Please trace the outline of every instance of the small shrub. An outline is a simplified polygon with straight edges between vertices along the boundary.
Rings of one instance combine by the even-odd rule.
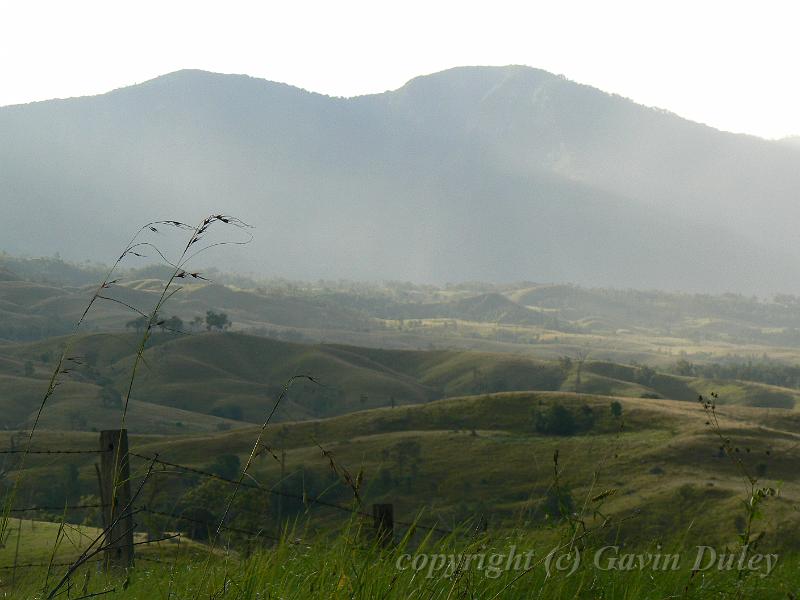
[[[569,436],[577,432],[577,423],[572,411],[560,404],[555,404],[544,412],[537,412],[535,418],[535,427],[538,432],[547,434]]]
[[[239,458],[237,455],[229,454],[225,454],[218,457],[211,467],[211,471],[221,477],[228,479],[235,479],[239,474],[241,463]]]
[[[230,404],[225,404],[227,405],[217,406],[211,410],[211,415],[219,417],[234,420],[243,420],[243,410],[240,405]]]
[[[547,493],[539,508],[542,515],[547,518],[560,520],[570,513],[574,512],[574,501],[569,491],[564,489],[550,488]]]

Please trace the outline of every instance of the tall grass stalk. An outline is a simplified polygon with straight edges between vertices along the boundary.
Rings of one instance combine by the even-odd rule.
[[[184,278],[205,279],[198,274],[187,271],[188,263],[198,255],[216,246],[248,243],[252,238],[242,241],[224,241],[201,245],[209,229],[218,222],[241,229],[250,228],[247,224],[236,218],[216,213],[205,218],[198,225],[193,227],[179,221],[156,221],[145,224],[134,234],[123,251],[110,267],[102,281],[94,291],[75,324],[72,332],[59,354],[38,407],[27,438],[26,450],[21,456],[11,488],[4,499],[0,519],[0,541],[7,538],[11,512],[23,479],[26,459],[32,448],[33,439],[46,406],[65,376],[74,368],[82,364],[80,358],[71,355],[76,340],[82,326],[99,299],[119,304],[147,318],[145,330],[138,344],[126,390],[119,429],[124,429],[129,405],[137,373],[154,326],[159,325],[157,318],[160,310],[170,297],[181,289],[173,286],[175,280]],[[168,265],[173,269],[161,292],[153,310],[148,314],[122,301],[104,294],[119,280],[114,277],[123,261],[130,256],[143,257],[142,251],[147,248],[153,251]],[[170,261],[158,246],[148,241],[140,241],[142,234],[146,232],[158,233],[160,227],[170,227],[191,232],[177,261]],[[117,481],[112,486],[112,498],[107,500],[113,505]],[[119,464],[120,457],[117,451],[114,460],[115,465]]]

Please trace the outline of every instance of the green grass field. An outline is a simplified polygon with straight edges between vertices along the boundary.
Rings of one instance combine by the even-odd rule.
[[[449,598],[511,599],[546,598],[561,599],[584,598],[643,600],[671,598],[732,598],[765,599],[792,598],[800,583],[794,557],[780,556],[767,576],[765,566],[760,570],[718,569],[721,559],[714,562],[704,554],[699,565],[703,569],[692,573],[699,550],[678,544],[647,549],[663,562],[650,562],[650,568],[630,568],[632,564],[613,561],[627,552],[595,543],[590,536],[580,539],[569,552],[569,540],[554,535],[551,545],[525,535],[497,536],[464,533],[439,540],[428,539],[412,547],[404,539],[391,549],[382,549],[371,543],[368,532],[355,523],[337,536],[295,543],[290,540],[246,556],[233,552],[208,554],[197,548],[156,550],[126,573],[99,571],[97,565],[87,565],[76,572],[69,597],[82,598],[95,594],[133,600],[149,600],[155,598],[218,598],[244,600],[275,597],[296,599]],[[43,590],[51,590],[63,573],[63,566],[24,573],[18,568],[14,582],[7,572],[0,581],[7,598],[40,598]]]

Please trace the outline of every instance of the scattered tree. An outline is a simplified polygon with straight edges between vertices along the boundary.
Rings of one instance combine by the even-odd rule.
[[[588,347],[580,350],[576,353],[576,358],[575,391],[576,393],[580,391],[582,370],[585,362],[588,358],[591,352],[591,351]]]
[[[543,410],[534,409],[532,417],[534,429],[540,433],[551,435],[569,436],[584,431],[588,431],[593,427],[595,420],[595,414],[591,407],[585,404],[574,410],[560,404],[554,404]]]
[[[190,327],[193,332],[198,332],[202,329],[204,321],[203,316],[195,315],[190,323]]]
[[[233,454],[223,454],[218,457],[211,467],[211,471],[221,477],[228,479],[234,479],[239,475],[241,463],[239,457]]]
[[[222,331],[231,327],[231,323],[226,313],[216,313],[212,310],[208,310],[205,319],[206,327],[208,331],[215,329]]]
[[[574,501],[569,491],[564,489],[557,489],[552,487],[547,490],[545,498],[540,506],[541,513],[547,518],[560,520],[574,511]]]
[[[148,318],[141,316],[137,318],[127,322],[125,325],[126,328],[134,329],[138,333],[142,332],[147,326]]]
[[[174,332],[182,332],[184,327],[184,321],[179,317],[175,315],[166,320],[162,322],[160,326],[162,330]]]
[[[233,420],[243,420],[243,410],[240,405],[232,404],[225,404],[214,408],[210,411],[212,415]]]
[[[538,432],[542,433],[567,436],[575,433],[576,429],[575,419],[571,411],[567,408],[559,404],[555,404],[544,412],[537,412],[535,416],[535,427]]]

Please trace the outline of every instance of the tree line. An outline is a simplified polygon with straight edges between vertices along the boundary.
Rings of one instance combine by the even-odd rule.
[[[741,362],[700,364],[681,359],[672,366],[671,371],[678,375],[723,380],[737,380],[750,381],[790,388],[800,389],[800,366],[774,362],[763,361],[757,362],[751,361]]]
[[[203,331],[204,327],[206,331],[224,331],[230,329],[232,322],[226,313],[222,312],[218,313],[212,310],[207,310],[205,317],[197,315],[188,323],[188,329],[193,332]],[[163,331],[168,331],[180,333],[187,333],[187,325],[179,316],[174,315],[165,319],[156,316],[155,322],[156,326]],[[133,329],[137,332],[142,332],[148,325],[149,317],[141,316],[126,323],[126,328]]]

